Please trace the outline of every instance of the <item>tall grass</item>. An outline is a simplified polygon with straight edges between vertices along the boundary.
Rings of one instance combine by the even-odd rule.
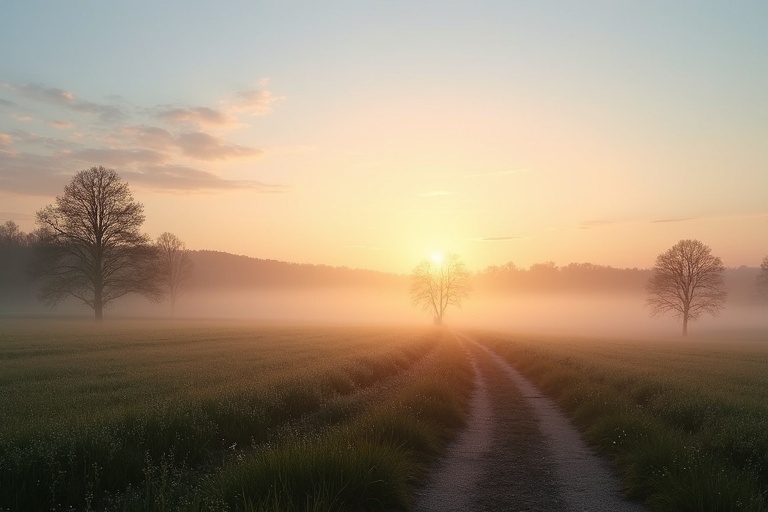
[[[651,509],[666,511],[765,511],[768,498],[768,346],[731,343],[630,342],[544,339],[482,334],[480,340],[507,359],[564,407],[594,446],[613,459],[621,470],[628,493],[646,500]]]
[[[369,408],[373,397],[387,389],[434,350],[440,334],[376,329],[290,329],[174,324],[82,326],[69,324],[43,326],[3,325],[0,346],[0,510],[87,510],[92,509],[147,510],[217,508],[215,499],[202,492],[209,474],[243,454],[292,437],[310,435],[357,416]]]
[[[381,397],[381,402],[346,423],[313,438],[290,438],[263,451],[258,451],[223,469],[215,478],[216,492],[231,509],[241,511],[282,511],[405,510],[409,507],[414,486],[424,475],[427,465],[442,450],[458,428],[464,423],[473,382],[473,371],[465,353],[454,338],[444,337],[436,354],[413,371],[414,375],[403,382],[399,388]]]

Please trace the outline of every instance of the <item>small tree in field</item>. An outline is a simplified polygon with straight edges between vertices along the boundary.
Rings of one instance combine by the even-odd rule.
[[[711,249],[698,240],[681,240],[670,249],[657,257],[654,269],[646,288],[649,295],[647,302],[653,315],[669,312],[682,319],[682,335],[687,336],[689,320],[695,320],[703,314],[717,315],[724,307],[727,295],[723,280],[724,267],[720,258],[711,255]]]
[[[768,255],[763,260],[760,267],[760,271],[757,277],[757,284],[759,288],[762,295],[768,298]]]
[[[103,317],[103,309],[105,305],[129,293],[138,293],[153,300],[159,300],[162,294],[157,277],[157,252],[140,228],[144,220],[143,205],[134,201],[127,184],[114,170],[101,167],[94,167],[77,173],[53,205],[49,205],[37,212],[37,223],[40,228],[39,256],[34,267],[34,273],[44,280],[40,297],[52,306],[67,296],[75,297],[94,309],[95,319],[99,322]]]
[[[439,262],[428,260],[424,260],[413,270],[411,278],[411,287],[410,291],[414,306],[419,306],[433,313],[434,322],[438,325],[442,324],[446,308],[451,305],[460,307],[462,302],[468,295],[470,290],[469,282],[469,275],[464,264],[456,254],[449,254],[444,260]]]
[[[170,299],[172,312],[174,312],[177,299],[190,279],[192,271],[192,262],[187,251],[184,243],[175,235],[168,232],[164,232],[157,238],[156,245],[159,251],[160,278],[165,291]]]

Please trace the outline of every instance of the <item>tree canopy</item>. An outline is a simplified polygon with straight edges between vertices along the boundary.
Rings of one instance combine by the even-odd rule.
[[[449,305],[460,307],[462,302],[468,295],[470,290],[469,281],[469,273],[457,254],[451,253],[440,263],[430,260],[424,260],[416,266],[412,273],[410,291],[414,306],[418,306],[433,313],[433,319],[436,324],[442,324],[445,312]]]
[[[127,184],[114,170],[101,167],[93,167],[78,172],[54,203],[37,212],[36,220],[40,230],[40,245],[39,256],[34,266],[35,274],[43,280],[40,295],[47,303],[54,305],[67,296],[73,297],[93,308],[97,321],[102,319],[104,306],[128,293],[138,293],[157,301],[162,295],[157,276],[157,252],[147,236],[139,231],[144,220],[143,205],[134,200]]]
[[[695,320],[703,314],[717,315],[724,307],[727,295],[723,279],[724,267],[720,258],[712,255],[710,247],[697,240],[681,240],[667,251],[659,255],[647,286],[648,295],[647,304],[651,309],[652,314],[661,314],[669,312],[682,319],[682,334],[687,336],[689,320]]]

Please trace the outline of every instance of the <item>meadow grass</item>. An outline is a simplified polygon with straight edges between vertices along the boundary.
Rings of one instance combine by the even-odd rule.
[[[765,511],[768,500],[768,333],[758,342],[740,342],[732,338],[719,341],[636,341],[564,339],[479,333],[477,338],[505,358],[564,407],[592,445],[614,460],[621,471],[629,494],[642,499],[655,511]]]
[[[401,386],[381,397],[381,401],[350,421],[315,438],[303,439],[291,438],[264,451],[257,452],[222,470],[217,476],[215,482],[221,500],[235,510],[248,511],[409,510],[414,486],[425,476],[428,464],[441,452],[458,428],[464,424],[473,383],[474,373],[466,353],[453,336],[444,336],[435,354],[416,369],[412,377],[403,381]]]
[[[356,420],[376,431],[375,414],[405,387],[416,385],[442,358],[435,349],[444,345],[439,331],[350,328],[286,328],[233,324],[106,323],[98,325],[67,322],[34,324],[3,320],[0,329],[0,506],[12,510],[173,510],[215,510],[238,506],[224,490],[222,470],[234,471],[246,458],[285,449],[299,459],[332,444],[337,431],[348,441],[366,431],[363,426],[350,430]],[[365,438],[350,453],[359,453],[358,465],[382,456],[382,450],[409,452],[410,448]],[[435,396],[428,395],[417,404],[427,417]],[[457,417],[445,415],[446,428],[455,427]],[[373,500],[390,500],[368,486]],[[338,492],[332,480],[323,480],[329,492]],[[405,457],[402,467],[412,467]]]

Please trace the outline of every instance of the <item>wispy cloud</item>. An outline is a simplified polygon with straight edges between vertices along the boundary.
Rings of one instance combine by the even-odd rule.
[[[107,103],[98,103],[81,98],[71,91],[47,85],[0,82],[0,90],[6,90],[18,103],[3,99],[0,105],[11,113],[5,121],[19,123],[28,121],[29,106],[36,102],[55,106],[34,110],[35,120],[41,122],[41,134],[23,130],[20,125],[0,133],[0,190],[36,195],[58,193],[71,175],[85,166],[102,165],[116,168],[120,174],[145,186],[160,190],[223,190],[246,189],[259,192],[286,192],[286,187],[254,180],[232,180],[218,174],[217,163],[258,157],[264,153],[263,149],[233,142],[228,135],[230,131],[246,126],[245,117],[269,113],[277,98],[266,89],[267,81],[260,81],[257,88],[236,92],[210,106],[136,106],[121,98],[111,97]],[[100,122],[94,124],[94,114]]]
[[[0,84],[7,89],[37,101],[51,103],[78,112],[96,115],[103,121],[110,122],[122,120],[128,116],[118,106],[107,104],[102,104],[80,99],[72,92],[53,87],[47,87],[37,84],[16,84],[4,82]]]
[[[70,154],[69,157],[73,160],[85,163],[89,165],[104,165],[112,167],[116,167],[129,166],[137,164],[156,164],[164,162],[168,160],[168,156],[159,152],[147,149],[84,149]]]
[[[205,106],[163,106],[157,107],[154,117],[164,122],[184,126],[196,126],[202,128],[231,128],[241,125],[237,114],[245,114],[253,116],[261,116],[270,113],[275,102],[280,99],[264,88],[241,90],[234,95],[234,99],[222,101],[216,108]],[[263,80],[259,85],[266,87],[267,82]]]
[[[145,167],[141,170],[124,172],[125,177],[132,182],[158,189],[183,191],[210,190],[222,190],[245,189],[262,193],[280,193],[288,191],[287,187],[250,180],[227,180],[211,172],[182,166],[166,165],[168,166],[157,166]]]
[[[175,142],[185,155],[202,160],[223,160],[235,158],[251,157],[260,155],[264,151],[254,148],[231,144],[227,144],[223,141],[209,134],[201,132],[181,134]]]
[[[160,111],[156,115],[157,119],[176,124],[190,124],[200,126],[222,126],[233,125],[237,123],[237,119],[226,113],[207,107],[191,107],[187,108],[173,108]]]
[[[70,130],[74,129],[75,125],[70,121],[54,120],[50,122],[51,126],[59,130]]]

